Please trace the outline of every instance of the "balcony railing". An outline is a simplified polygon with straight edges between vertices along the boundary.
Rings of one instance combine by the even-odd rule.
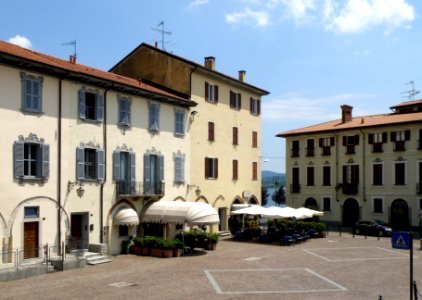
[[[300,149],[291,149],[291,157],[299,157]]]
[[[383,151],[383,144],[381,143],[373,143],[372,147],[373,146],[372,152],[375,153],[382,153]]]
[[[347,145],[346,148],[346,154],[355,154],[355,145]]]
[[[343,184],[342,187],[343,194],[353,195],[358,193],[358,184]]]
[[[301,188],[300,184],[296,183],[292,184],[290,186],[290,192],[293,193],[300,193],[301,189]]]
[[[406,150],[405,145],[405,141],[395,141],[394,151],[404,151]]]
[[[164,195],[165,189],[165,183],[163,182],[152,183],[140,182],[120,181],[116,181],[116,189],[117,195],[122,196],[140,197],[141,196],[160,196]]]
[[[331,147],[322,147],[322,154],[323,156],[327,156],[331,155]]]
[[[306,155],[307,157],[311,157],[315,156],[315,148],[307,148],[306,151]]]

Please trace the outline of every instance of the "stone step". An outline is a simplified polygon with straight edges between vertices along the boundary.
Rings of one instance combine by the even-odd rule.
[[[86,259],[86,263],[89,265],[94,265],[111,262],[112,261],[109,257],[102,255],[95,255],[97,256],[92,256]]]

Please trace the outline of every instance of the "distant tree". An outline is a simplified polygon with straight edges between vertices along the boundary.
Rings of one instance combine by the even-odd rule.
[[[262,206],[264,206],[268,203],[268,199],[269,195],[267,188],[265,188],[263,187],[261,191]]]
[[[285,188],[282,186],[280,186],[280,187],[272,196],[273,201],[279,206],[282,204],[284,204],[286,199],[285,198]]]

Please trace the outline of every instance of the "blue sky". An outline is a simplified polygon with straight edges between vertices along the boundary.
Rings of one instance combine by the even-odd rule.
[[[78,62],[101,69],[107,70],[142,42],[153,44],[161,41],[161,35],[153,30],[161,21],[165,21],[165,29],[172,33],[165,38],[165,50],[202,64],[204,56],[216,56],[216,70],[237,78],[238,70],[247,70],[246,81],[271,92],[262,99],[262,155],[270,161],[263,163],[263,169],[285,172],[285,140],[274,137],[277,133],[339,118],[341,104],[351,104],[354,108],[353,115],[357,116],[390,112],[389,107],[408,99],[401,93],[412,88],[407,82],[414,81],[416,90],[422,89],[422,26],[420,17],[422,2],[415,0],[180,0],[160,0],[150,1],[128,0],[75,0],[67,2],[49,0],[31,1],[1,1],[0,40],[10,41],[38,51],[66,59],[74,49],[61,43],[77,40]]]

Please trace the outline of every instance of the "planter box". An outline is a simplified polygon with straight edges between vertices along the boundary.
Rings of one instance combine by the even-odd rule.
[[[156,257],[162,257],[163,255],[163,250],[161,249],[156,248],[152,248],[151,251],[151,256]]]
[[[173,257],[173,249],[163,249],[162,252],[162,257],[166,258]]]
[[[143,250],[143,248],[135,245],[131,246],[131,253],[137,255],[141,255]]]
[[[150,251],[151,249],[147,247],[143,247],[142,249],[142,253],[141,254],[145,256],[149,256],[150,255]]]
[[[178,257],[182,256],[183,250],[184,249],[174,249],[173,252],[173,257]]]
[[[217,243],[208,243],[206,249],[207,250],[216,250]]]

